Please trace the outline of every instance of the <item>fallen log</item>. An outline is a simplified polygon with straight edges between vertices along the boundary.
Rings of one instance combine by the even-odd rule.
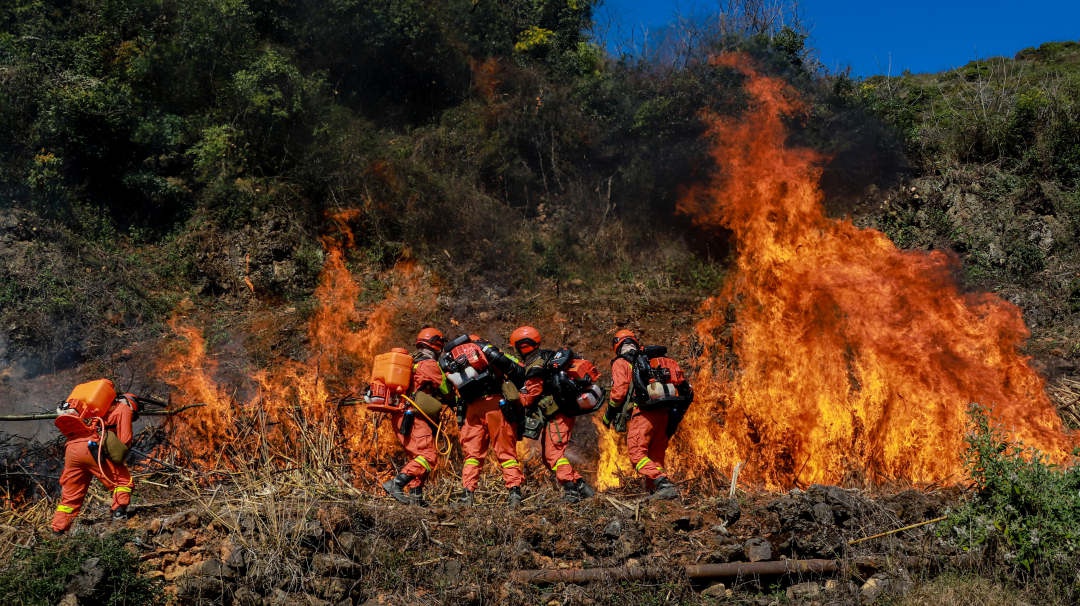
[[[780,576],[792,574],[829,574],[852,570],[864,571],[881,569],[887,565],[902,565],[913,568],[925,566],[927,562],[914,558],[895,558],[883,560],[875,558],[860,558],[849,561],[818,559],[794,559],[690,565],[684,566],[684,573],[690,580],[700,580],[722,578],[764,576]],[[668,577],[674,572],[671,568],[636,565],[615,567],[582,569],[519,570],[511,571],[510,581],[531,584],[609,582],[629,580],[647,580]]]
[[[43,413],[12,415],[0,415],[0,421],[17,421],[40,420],[54,419],[59,416],[55,411],[50,413]],[[169,416],[174,415],[192,408],[206,406],[205,402],[185,406],[175,410],[159,410],[141,411],[137,414],[141,416]]]
[[[794,574],[801,573],[833,573],[841,569],[842,565],[836,560],[810,559],[812,560],[784,560],[691,565],[685,567],[685,575],[691,579],[697,579]],[[561,582],[568,583],[584,583],[602,581],[644,580],[671,576],[672,570],[653,566],[629,565],[618,567],[580,569],[518,570],[511,572],[511,579],[517,582],[540,584]]]
[[[842,569],[843,565],[839,561],[820,559],[787,559],[753,562],[738,562],[691,565],[686,566],[686,574],[691,579],[703,579],[737,577],[753,576],[757,575],[814,574],[834,573]]]

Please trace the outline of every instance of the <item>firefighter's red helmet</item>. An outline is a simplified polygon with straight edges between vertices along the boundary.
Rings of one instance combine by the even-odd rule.
[[[445,343],[445,338],[443,333],[435,327],[425,327],[417,334],[415,346],[420,347],[426,347],[431,349],[436,352],[440,351]]]
[[[620,348],[624,342],[629,341],[633,342],[640,349],[640,343],[633,331],[627,329],[623,329],[616,332],[612,340],[613,351],[618,354]]]
[[[539,347],[542,339],[541,334],[537,329],[531,326],[521,326],[514,330],[510,336],[510,344],[522,355],[530,353]]]

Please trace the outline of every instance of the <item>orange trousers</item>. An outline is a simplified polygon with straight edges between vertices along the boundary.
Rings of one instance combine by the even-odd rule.
[[[468,404],[465,421],[460,431],[460,439],[463,453],[465,458],[462,471],[462,482],[465,490],[474,491],[478,487],[482,461],[488,455],[489,446],[493,450],[502,468],[503,481],[507,488],[519,486],[524,482],[524,474],[516,457],[516,428],[511,424],[505,422],[503,415],[499,408],[500,395],[489,395],[477,399]]]
[[[636,408],[627,424],[627,445],[629,458],[636,471],[650,482],[666,474],[664,467],[665,455],[669,440],[666,431],[668,416],[667,409],[644,411]]]
[[[398,439],[410,459],[401,469],[400,472],[414,477],[405,488],[417,488],[422,486],[429,474],[437,464],[438,456],[433,429],[420,413],[414,411],[414,421],[408,436],[403,436],[400,431],[405,416],[403,410],[391,414],[391,420]]]
[[[61,500],[55,511],[51,528],[56,532],[63,532],[70,528],[79,512],[93,477],[97,477],[113,495],[111,508],[113,511],[130,504],[133,481],[129,471],[125,465],[113,463],[102,453],[100,463],[91,456],[88,446],[89,438],[80,438],[67,441],[65,448],[65,460],[63,472],[60,477],[61,493]]]
[[[564,456],[570,441],[575,419],[561,413],[557,413],[547,421],[541,438],[545,463],[555,472],[557,481],[562,482],[574,482],[582,477],[573,468],[569,460]]]

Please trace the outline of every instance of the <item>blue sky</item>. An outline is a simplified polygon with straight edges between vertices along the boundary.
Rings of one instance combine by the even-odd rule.
[[[876,2],[872,0],[802,0],[798,2],[800,19],[810,36],[808,44],[829,71],[835,73],[851,66],[853,76],[898,75],[906,70],[918,73],[943,71],[961,66],[973,60],[999,56],[1012,57],[1019,50],[1051,41],[1080,41],[1080,0],[912,0]],[[597,32],[607,40],[609,48],[616,51],[637,46],[649,34],[681,17],[693,17],[717,12],[718,0],[604,0],[596,14]],[[778,0],[764,0],[766,5],[776,4]]]

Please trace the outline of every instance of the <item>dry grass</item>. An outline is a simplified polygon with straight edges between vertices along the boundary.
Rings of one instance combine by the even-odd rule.
[[[1049,605],[1055,603],[1039,600],[1034,602],[1029,600],[1020,592],[995,581],[977,576],[958,576],[949,574],[938,577],[918,585],[909,594],[890,603],[900,606],[1020,606]]]
[[[1058,379],[1047,386],[1047,392],[1056,406],[1059,413],[1067,426],[1073,428],[1080,428],[1080,380],[1065,376]]]

